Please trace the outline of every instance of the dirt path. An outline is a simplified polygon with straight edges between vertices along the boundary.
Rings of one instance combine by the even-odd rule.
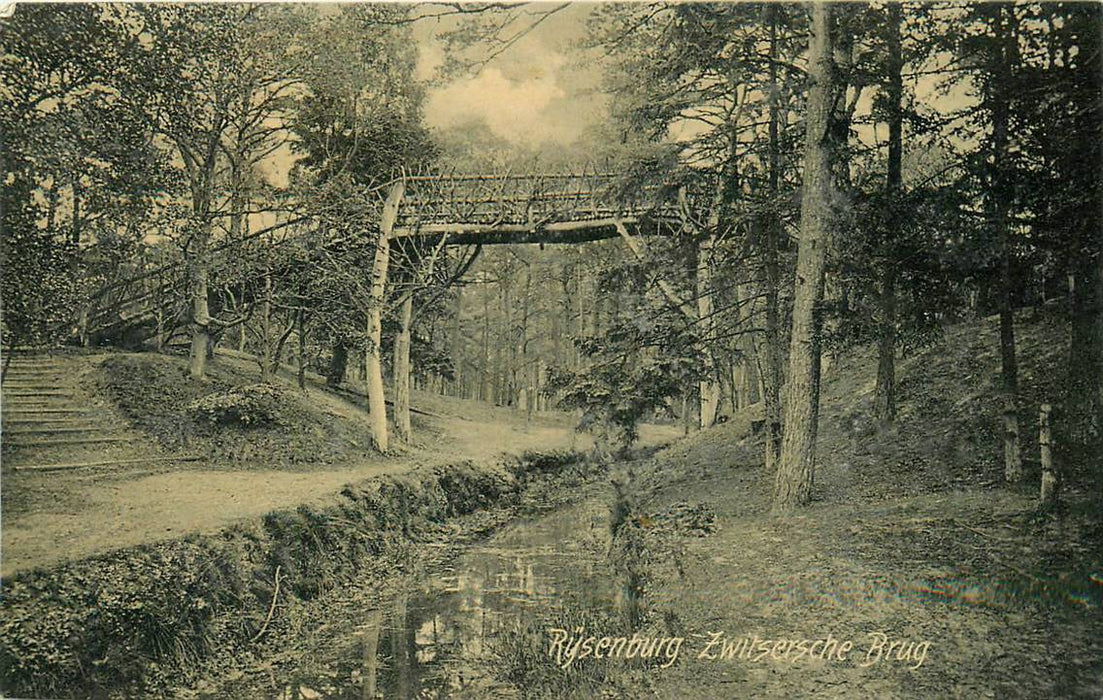
[[[45,498],[33,512],[4,520],[2,575],[26,568],[49,565],[68,558],[79,558],[118,548],[178,537],[191,532],[209,533],[243,519],[258,516],[272,509],[322,498],[348,482],[408,468],[406,464],[381,462],[351,469],[307,472],[262,471],[258,472],[196,470],[150,475],[135,479],[113,479],[105,483],[85,483],[77,500],[49,506]]]

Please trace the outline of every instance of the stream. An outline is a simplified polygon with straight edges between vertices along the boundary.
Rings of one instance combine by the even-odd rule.
[[[304,669],[285,681],[280,700],[334,698],[366,700],[454,698],[458,700],[517,697],[516,689],[500,680],[503,668],[495,647],[504,636],[525,628],[543,630],[548,620],[579,614],[615,614],[619,589],[603,551],[607,541],[608,513],[606,505],[588,502],[539,517],[514,521],[489,539],[469,546],[453,561],[400,594],[383,609],[367,610],[356,623],[352,637],[344,641],[320,670]]]

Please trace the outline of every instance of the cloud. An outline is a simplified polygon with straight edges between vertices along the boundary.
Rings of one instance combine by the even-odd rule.
[[[592,62],[584,61],[571,44],[585,33],[585,22],[593,8],[588,4],[578,3],[556,12],[535,25],[515,43],[489,61],[477,75],[457,79],[428,89],[425,113],[428,126],[444,131],[476,123],[485,123],[494,136],[525,147],[576,145],[588,127],[602,118],[605,99],[593,91],[601,71]],[[438,36],[441,31],[456,28],[457,24],[443,21],[439,25],[425,24],[414,29],[419,48],[417,76],[427,80],[445,60],[445,52],[455,50]],[[471,59],[485,58],[492,46],[478,45],[469,49],[465,57]],[[511,31],[521,31],[532,19],[523,14]]]
[[[549,60],[541,66],[529,67],[523,79],[510,79],[498,67],[487,67],[475,77],[454,82],[440,89],[430,91],[426,108],[426,120],[431,127],[446,129],[475,121],[484,121],[493,133],[511,142],[521,144],[534,144],[546,141],[568,143],[578,138],[580,128],[576,120],[564,119],[561,114],[560,103],[568,97],[567,92],[558,83],[557,61]]]

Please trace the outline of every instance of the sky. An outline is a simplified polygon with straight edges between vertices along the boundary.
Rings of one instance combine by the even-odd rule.
[[[441,143],[447,143],[463,131],[476,134],[486,133],[525,153],[563,153],[569,159],[584,151],[587,133],[608,115],[609,97],[601,92],[602,57],[577,45],[586,35],[586,21],[599,3],[590,2],[564,3],[533,3],[516,9],[519,19],[502,31],[505,38],[520,32],[518,40],[473,72],[443,79],[438,73],[449,49],[441,35],[458,28],[465,19],[454,15],[421,18],[412,25],[413,38],[419,50],[415,76],[428,84],[424,113],[426,124]],[[963,105],[963,94],[936,95],[933,80],[925,79],[926,84],[914,86],[922,101],[940,110]],[[288,152],[265,167],[269,180],[278,186],[284,186],[291,159]],[[867,144],[882,143],[888,134],[883,125],[879,130],[869,126],[860,127],[858,137]],[[687,121],[670,133],[675,140],[691,138],[704,127],[697,121]],[[466,59],[484,59],[490,49],[486,44],[477,44],[463,54]],[[874,89],[866,90],[859,104],[859,114],[868,112]],[[447,12],[444,5],[427,4],[425,12]],[[545,17],[545,13],[556,8],[561,8]]]
[[[570,145],[576,143],[589,127],[598,123],[606,112],[607,99],[595,91],[600,82],[600,70],[583,55],[571,50],[571,44],[585,36],[585,19],[596,6],[592,3],[572,3],[543,20],[474,74],[461,77],[429,88],[425,110],[426,123],[432,129],[440,131],[481,122],[496,136],[516,145]],[[419,48],[418,78],[432,80],[437,69],[444,61],[445,45],[438,35],[458,26],[456,17],[421,20],[414,25],[414,35]],[[508,36],[532,26],[538,15],[526,16],[508,28],[504,35]],[[531,11],[542,13],[559,5],[535,3]],[[476,51],[467,55],[477,58],[485,54],[485,47]]]

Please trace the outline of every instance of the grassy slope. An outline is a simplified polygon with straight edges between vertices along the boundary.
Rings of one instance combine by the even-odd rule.
[[[700,650],[705,632],[724,631],[732,638],[752,634],[771,639],[833,637],[854,640],[857,650],[847,662],[810,663],[686,660],[655,675],[659,697],[934,697],[1103,697],[1103,512],[1083,493],[1069,492],[1069,511],[1056,523],[1035,519],[1036,467],[1021,489],[1002,488],[998,415],[993,400],[999,368],[995,322],[987,319],[978,328],[952,327],[940,344],[899,363],[900,420],[893,430],[879,432],[870,418],[876,359],[869,351],[848,355],[825,373],[815,505],[791,518],[769,515],[770,478],[761,470],[760,445],[746,436],[747,422],[738,419],[669,448],[641,475],[642,511],[655,512],[678,500],[704,501],[717,513],[719,532],[707,538],[681,538],[679,561],[658,564],[646,589],[656,617],[689,636],[688,648]],[[1023,316],[1019,328],[1025,457],[1037,459],[1033,424],[1039,402],[1057,398],[1051,378],[1059,367],[1064,335],[1058,323]],[[900,662],[860,666],[873,631],[904,640],[933,642],[926,662],[915,671]]]
[[[209,366],[208,381],[201,384],[189,380],[186,362],[180,358],[151,354],[128,354],[111,356],[103,362],[98,380],[103,391],[114,400],[136,427],[150,434],[164,449],[174,452],[199,455],[222,466],[261,466],[268,468],[304,464],[339,464],[363,457],[370,449],[370,432],[364,422],[284,386],[279,405],[283,425],[247,427],[217,425],[197,418],[187,409],[190,403],[209,394],[258,381],[228,364],[217,362]]]

